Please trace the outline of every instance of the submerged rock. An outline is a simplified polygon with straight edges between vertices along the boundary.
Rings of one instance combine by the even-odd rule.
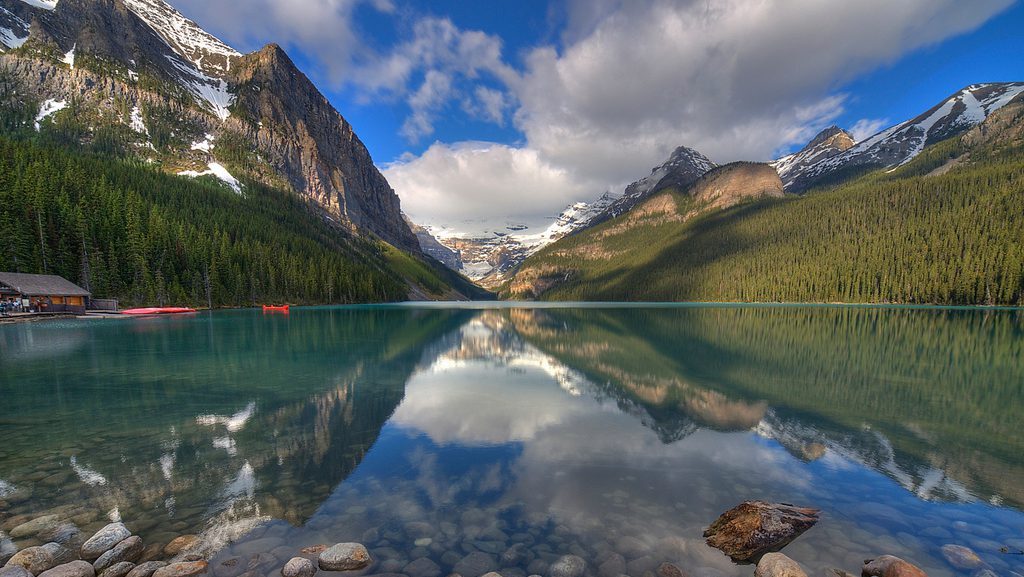
[[[866,560],[862,570],[862,577],[927,577],[926,573],[918,567],[900,558],[889,555],[884,555],[875,559]]]
[[[480,577],[485,574],[497,570],[497,564],[493,556],[483,552],[476,551],[470,553],[464,557],[454,565],[454,572],[466,577]]]
[[[170,541],[163,549],[165,555],[172,556],[178,555],[179,553],[192,547],[199,541],[199,536],[190,534],[188,535],[182,535]]]
[[[775,504],[758,501],[746,501],[721,515],[703,534],[708,545],[720,549],[735,561],[751,561],[765,553],[782,548],[814,525],[818,521],[819,509],[798,507],[787,504]]]
[[[551,577],[581,577],[585,571],[586,563],[582,558],[574,555],[567,555],[560,558],[550,566],[549,570]]]
[[[663,563],[656,569],[656,575],[659,577],[689,577],[688,573],[672,563]]]
[[[339,543],[320,553],[318,561],[320,569],[327,571],[345,571],[362,569],[370,565],[372,560],[364,545],[356,543]]]
[[[158,569],[154,572],[152,577],[191,577],[203,573],[207,567],[207,562],[203,561],[195,561],[193,562],[186,562],[174,563]]]
[[[131,532],[127,529],[123,523],[118,522],[106,525],[84,543],[81,548],[81,555],[84,560],[94,560],[98,558],[104,553],[131,536]]]
[[[808,577],[797,562],[782,553],[767,553],[761,557],[757,565],[754,574],[755,577]]]
[[[19,539],[35,535],[51,529],[61,524],[57,515],[45,515],[19,525],[11,529],[10,534],[12,538]]]
[[[0,568],[18,551],[18,547],[14,543],[6,534],[0,531]]]
[[[428,557],[421,557],[407,564],[401,569],[401,573],[408,575],[410,577],[438,577],[442,572],[440,567]]]
[[[964,546],[952,544],[946,544],[941,549],[943,556],[949,564],[958,569],[978,569],[984,567],[985,563],[980,558],[972,549]]]
[[[303,557],[294,557],[285,564],[281,571],[283,577],[313,577],[317,570],[312,561]]]

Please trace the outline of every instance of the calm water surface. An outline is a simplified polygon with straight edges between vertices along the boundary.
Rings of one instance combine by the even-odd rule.
[[[948,565],[939,549],[948,543],[970,546],[1002,577],[1024,572],[1024,488],[1024,311],[801,307],[505,308],[411,306],[299,308],[286,315],[237,310],[177,318],[67,322],[0,327],[0,527],[21,515],[55,510],[91,532],[118,515],[148,543],[165,543],[181,533],[202,534],[216,577],[233,577],[250,567],[270,577],[302,546],[352,540],[365,542],[378,561],[367,573],[393,572],[422,577],[499,569],[507,577],[547,573],[547,564],[569,552],[588,559],[588,575],[643,575],[664,561],[676,562],[696,577],[749,575],[751,571],[703,544],[701,533],[721,512],[748,498],[781,501],[823,509],[821,522],[784,550],[816,576],[830,566],[857,572],[864,559],[887,553],[913,560],[934,577],[971,574]]]

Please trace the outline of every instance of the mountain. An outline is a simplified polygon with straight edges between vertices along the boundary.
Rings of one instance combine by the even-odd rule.
[[[577,286],[584,284],[595,290],[601,290],[608,276],[642,268],[650,255],[646,251],[672,237],[680,228],[708,213],[765,198],[782,198],[783,185],[775,169],[768,164],[737,162],[714,168],[683,189],[672,187],[658,189],[626,212],[580,231],[552,244],[525,261],[503,288],[502,294],[511,298],[535,298],[547,296],[566,285]],[[631,286],[639,294],[643,293],[643,280],[634,279],[638,284]]]
[[[532,233],[526,227],[509,226],[501,230],[472,235],[453,233],[443,229],[414,229],[424,251],[484,287],[496,287],[504,281],[508,273],[516,268],[525,258],[551,243],[588,225],[590,221],[605,211],[618,197],[606,192],[594,202],[575,202],[563,210],[543,231]],[[455,256],[440,257],[449,253]]]
[[[35,106],[41,131],[60,115],[77,122],[82,142],[111,141],[122,151],[163,167],[166,171],[191,176],[211,175],[235,187],[240,176],[294,192],[322,210],[327,217],[360,234],[370,233],[402,249],[419,252],[417,239],[402,218],[398,197],[374,165],[369,153],[347,122],[278,46],[271,44],[252,54],[242,55],[177,12],[163,0],[0,0],[0,39],[6,52],[0,56],[0,76],[17,90],[20,105]]]
[[[834,125],[818,133],[803,149],[796,153],[782,157],[772,163],[778,172],[785,186],[791,187],[794,179],[822,160],[834,157],[851,148],[856,144],[855,139],[846,131]]]
[[[652,169],[651,174],[627,186],[622,196],[604,211],[585,224],[582,228],[595,225],[625,213],[647,198],[663,190],[672,188],[681,190],[693,183],[704,174],[717,166],[700,152],[684,146],[679,146],[664,163]]]
[[[112,216],[96,212],[96,201],[78,189],[54,204],[24,199],[21,179],[5,180],[0,195],[23,199],[0,206],[0,231],[9,242],[0,259],[0,268],[32,272],[56,272],[96,287],[96,293],[132,302],[173,299],[183,303],[225,305],[252,304],[257,298],[297,302],[329,302],[486,297],[483,292],[426,255],[401,212],[400,201],[349,124],[279,46],[272,44],[250,54],[241,54],[160,0],[0,0],[0,137],[8,150],[40,160],[51,195],[63,180],[53,163],[69,165],[97,180],[97,198],[133,203],[129,210],[111,203]],[[181,199],[169,199],[163,190],[130,190],[137,182],[180,191]],[[42,223],[30,230],[20,225],[28,206]],[[81,222],[70,222],[58,208],[81,213]],[[192,221],[181,203],[201,211]],[[77,230],[77,240],[62,237],[62,231]],[[213,271],[227,259],[233,269]],[[169,180],[156,179],[153,170],[168,175]],[[110,229],[114,221],[126,228]]]
[[[628,185],[620,196],[606,192],[594,202],[578,202],[570,205],[557,216],[545,230],[535,233],[524,233],[518,230],[505,230],[477,236],[449,235],[437,230],[432,231],[438,241],[461,255],[463,263],[459,271],[483,286],[493,288],[498,286],[528,257],[557,240],[625,213],[650,196],[667,189],[684,189],[717,165],[697,151],[680,145],[662,165],[654,167],[649,175]]]
[[[841,136],[837,146],[832,146],[831,150],[845,146],[839,153],[829,154],[830,147],[818,143],[819,155],[813,155],[814,141],[799,153],[779,159],[774,163],[782,176],[788,192],[800,193],[818,185],[834,184],[861,173],[880,168],[890,169],[905,165],[912,160],[928,146],[962,133],[983,122],[987,117],[1007,104],[1024,91],[1024,83],[1002,83],[974,84],[959,91],[916,117],[882,131],[852,146],[847,146],[847,139]]]
[[[909,161],[888,170],[877,169],[813,194],[781,197],[781,179],[768,164],[735,171],[735,180],[717,168],[686,191],[659,193],[623,215],[555,242],[526,260],[501,290],[502,297],[580,300],[908,303],[1021,305],[1024,301],[1024,200],[1019,185],[1024,176],[1024,100],[1016,84],[988,90],[987,119],[965,131],[939,108],[880,134],[938,135],[940,120],[957,135],[925,146]],[[859,149],[901,156],[908,151],[878,148],[881,138],[873,138],[812,166],[837,160]],[[969,98],[963,93],[948,109]],[[1015,91],[1017,95],[1007,103],[999,101]]]

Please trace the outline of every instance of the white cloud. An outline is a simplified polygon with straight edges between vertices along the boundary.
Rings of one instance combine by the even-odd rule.
[[[511,104],[508,97],[504,92],[483,86],[477,86],[474,92],[473,98],[466,98],[463,102],[463,110],[469,115],[503,127],[505,123],[506,113]]]
[[[589,196],[588,181],[546,162],[536,150],[491,143],[466,142],[455,145],[434,143],[420,156],[407,158],[384,166],[383,173],[401,197],[403,208],[413,219],[426,224],[455,224],[484,217],[498,218],[501,223],[510,221],[539,224],[546,218],[554,215],[575,199]]]
[[[851,127],[848,130],[855,140],[859,142],[877,133],[886,127],[890,126],[890,122],[888,118],[878,118],[874,119],[868,118],[864,118],[859,120]]]
[[[846,96],[835,89],[866,71],[893,62],[906,53],[976,27],[1011,3],[1007,0],[982,0],[966,3],[955,0],[864,0],[856,3],[837,0],[724,0],[720,2],[654,0],[618,1],[571,2],[563,37],[564,47],[542,46],[527,54],[521,75],[507,75],[507,84],[517,103],[514,124],[525,136],[525,142],[514,154],[506,147],[492,148],[500,153],[466,155],[460,146],[434,146],[427,153],[433,161],[403,163],[402,180],[391,180],[412,215],[429,223],[451,218],[443,204],[464,200],[484,214],[516,217],[525,207],[535,213],[540,201],[546,213],[559,210],[567,200],[585,200],[608,188],[617,189],[644,174],[680,144],[693,147],[719,162],[770,159],[779,149],[804,143],[842,114]],[[558,180],[576,184],[577,198],[566,192],[522,197],[538,174],[509,170],[493,173],[496,156],[528,157]],[[433,174],[440,156],[448,154],[444,181]],[[503,178],[525,178],[531,180],[507,183]]]

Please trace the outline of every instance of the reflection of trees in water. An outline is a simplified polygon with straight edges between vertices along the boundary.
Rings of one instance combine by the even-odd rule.
[[[61,484],[37,487],[30,501],[15,506],[34,512],[62,503],[75,503],[102,513],[117,507],[127,523],[135,521],[141,533],[157,533],[182,520],[197,530],[210,516],[224,517],[225,523],[244,524],[246,519],[267,515],[302,524],[337,484],[355,469],[403,397],[405,382],[421,360],[426,345],[460,325],[465,315],[454,311],[349,310],[337,309],[268,320],[248,313],[226,313],[157,331],[125,335],[61,367],[62,374],[78,375],[83,386],[68,389],[66,397],[82,406],[65,414],[55,408],[56,421],[29,423],[17,440],[17,459],[5,459],[0,477],[24,487],[40,467],[65,476]],[[12,407],[30,410],[55,404],[44,392],[14,389],[19,380],[37,377],[38,367],[14,364],[0,379],[0,392],[12,392]],[[79,467],[86,466],[106,481],[102,484],[79,482],[66,457],[78,453]],[[82,411],[96,412],[85,422],[70,422]],[[110,389],[126,391],[121,397],[109,395]],[[168,369],[168,358],[173,358],[176,369]]]
[[[1024,503],[1024,435],[1019,434],[1019,418],[1024,411],[1024,321],[1020,312],[861,308],[711,307],[671,309],[581,309],[519,310],[509,313],[518,331],[533,344],[584,373],[601,386],[642,406],[664,434],[680,427],[673,419],[690,419],[704,426],[725,430],[751,428],[760,421],[768,402],[775,408],[775,423],[799,423],[801,445],[788,447],[803,458],[818,452],[810,445],[829,441],[916,491],[938,498],[958,499],[957,484],[983,496],[995,495],[1018,504]],[[951,480],[935,482],[936,470]],[[870,424],[874,432],[864,433],[863,424]]]

